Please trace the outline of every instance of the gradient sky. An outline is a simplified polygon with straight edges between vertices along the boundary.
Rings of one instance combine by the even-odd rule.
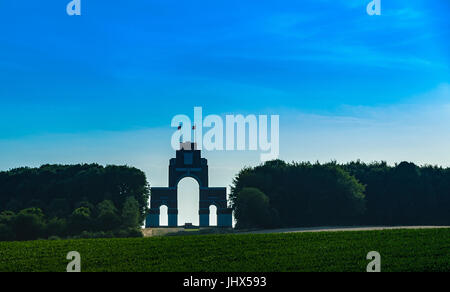
[[[450,165],[450,58],[450,2],[446,0],[382,0],[382,16],[368,16],[365,9],[370,0],[324,0],[178,1],[170,0],[121,2],[82,0],[82,16],[69,17],[64,10],[68,0],[23,2],[0,0],[0,170],[22,166],[38,166],[44,163],[68,163],[95,162],[103,164],[127,164],[145,170],[151,185],[166,186],[168,161],[173,154],[170,144],[172,117],[178,114],[193,115],[193,106],[202,106],[205,114],[280,114],[280,158],[288,160],[348,161],[358,159],[366,161],[383,160],[394,163],[406,160],[422,164]],[[234,175],[245,165],[258,165],[259,152],[211,152],[204,155],[209,159],[211,184],[215,186],[229,185]]]

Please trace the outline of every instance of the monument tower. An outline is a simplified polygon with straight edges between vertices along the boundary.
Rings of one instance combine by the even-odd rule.
[[[200,227],[206,227],[210,226],[209,218],[210,212],[210,206],[213,205],[217,207],[217,227],[232,227],[232,209],[228,208],[227,197],[227,191],[225,187],[209,187],[208,176],[208,168],[207,159],[201,157],[201,151],[197,149],[196,143],[188,142],[180,142],[180,149],[176,151],[176,157],[170,159],[169,170],[169,187],[151,187],[151,193],[150,210],[146,220],[146,228],[151,227],[160,227],[160,207],[164,205],[168,207],[168,227],[178,227],[178,184],[184,177],[190,177],[194,179],[198,182],[200,190],[199,211]]]

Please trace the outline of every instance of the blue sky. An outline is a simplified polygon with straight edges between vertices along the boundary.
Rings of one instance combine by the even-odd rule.
[[[192,115],[194,106],[202,106],[206,114],[280,114],[280,158],[288,160],[386,160],[391,163],[405,160],[450,166],[449,147],[450,81],[449,60],[450,44],[449,21],[450,3],[446,0],[409,1],[382,0],[382,16],[368,16],[365,9],[370,0],[242,1],[133,1],[110,4],[106,1],[82,0],[82,17],[68,17],[65,12],[67,0],[18,2],[0,0],[0,170],[24,165],[37,166],[43,163],[66,163],[89,162],[127,164],[144,169],[153,185],[166,185],[167,162],[170,156],[171,118],[178,113]],[[229,185],[234,174],[243,166],[259,164],[257,153],[207,152],[212,171],[211,183],[218,185]]]

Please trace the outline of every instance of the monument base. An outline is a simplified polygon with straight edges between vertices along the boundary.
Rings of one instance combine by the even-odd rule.
[[[209,227],[209,214],[200,214],[200,227]]]
[[[160,223],[159,220],[160,216],[159,214],[150,214],[146,217],[146,221],[145,226],[146,228],[153,227],[159,227]]]
[[[232,214],[218,214],[217,219],[217,226],[220,227],[232,227]]]

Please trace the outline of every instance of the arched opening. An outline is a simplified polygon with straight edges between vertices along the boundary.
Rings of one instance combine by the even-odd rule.
[[[217,226],[217,207],[215,205],[211,205],[209,208],[210,215],[209,216],[209,225],[212,226]]]
[[[163,204],[160,208],[160,226],[168,226],[168,207],[164,205]]]
[[[195,179],[188,177],[181,179],[178,185],[178,225],[182,226],[186,223],[191,223],[195,226],[199,226],[199,202],[200,196],[199,191],[199,184]]]

